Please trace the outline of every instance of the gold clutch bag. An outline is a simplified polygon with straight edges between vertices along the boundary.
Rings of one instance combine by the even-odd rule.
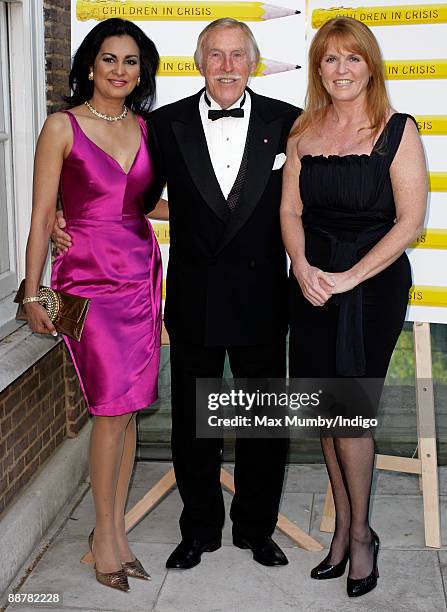
[[[59,291],[54,290],[48,287],[41,286],[39,290],[39,302],[46,310],[50,319],[59,333],[66,335],[77,341],[80,341],[86,318],[90,304],[90,299],[77,296]],[[19,304],[16,316],[17,320],[27,321],[27,316],[22,303],[25,291],[25,281],[23,280],[15,297],[14,302]]]

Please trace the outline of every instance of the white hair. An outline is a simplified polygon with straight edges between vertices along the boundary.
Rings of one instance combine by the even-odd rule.
[[[197,42],[197,46],[194,55],[194,60],[197,66],[200,67],[203,60],[203,50],[206,39],[209,34],[216,29],[221,28],[236,28],[242,31],[247,40],[249,49],[249,60],[257,65],[260,59],[260,52],[253,34],[249,27],[244,23],[232,18],[221,18],[212,22],[205,27],[199,35]]]

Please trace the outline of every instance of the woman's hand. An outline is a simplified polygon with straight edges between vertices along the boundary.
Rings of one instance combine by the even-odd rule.
[[[310,265],[307,261],[299,264],[292,264],[292,269],[304,296],[313,306],[323,306],[332,295],[334,284],[330,274]]]
[[[24,305],[25,310],[28,318],[28,323],[34,333],[46,334],[50,334],[57,337],[57,332],[44,307],[39,302],[31,302]]]

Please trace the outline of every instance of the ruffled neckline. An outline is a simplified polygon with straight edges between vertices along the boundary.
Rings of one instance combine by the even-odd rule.
[[[377,154],[377,150],[380,146],[395,117],[402,115],[402,113],[398,113],[396,112],[391,115],[376,141],[370,154],[363,153],[361,154],[355,154],[355,153],[343,155],[332,154],[327,156],[322,154],[316,155],[307,154],[301,157],[300,161],[307,160],[322,160],[329,161],[336,160],[340,161],[353,159],[356,160],[360,160],[364,159],[369,160],[373,158],[373,156]]]
[[[330,161],[334,159],[338,160],[359,159],[370,159],[375,153],[375,149],[369,154],[353,154],[339,155],[333,154],[326,156],[321,154],[319,155],[315,155],[307,154],[301,157],[300,162],[306,159],[323,160]]]

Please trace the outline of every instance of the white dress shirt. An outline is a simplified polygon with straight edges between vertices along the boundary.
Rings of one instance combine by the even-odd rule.
[[[245,91],[246,98],[244,104],[244,118],[226,117],[213,121],[208,118],[208,110],[212,109],[221,110],[220,106],[207,94],[211,107],[205,102],[204,92],[199,101],[199,109],[211,161],[215,174],[223,194],[227,198],[236,179],[241,163],[246,141],[250,116],[251,106],[250,93]],[[243,97],[242,96],[228,109],[239,108]]]

